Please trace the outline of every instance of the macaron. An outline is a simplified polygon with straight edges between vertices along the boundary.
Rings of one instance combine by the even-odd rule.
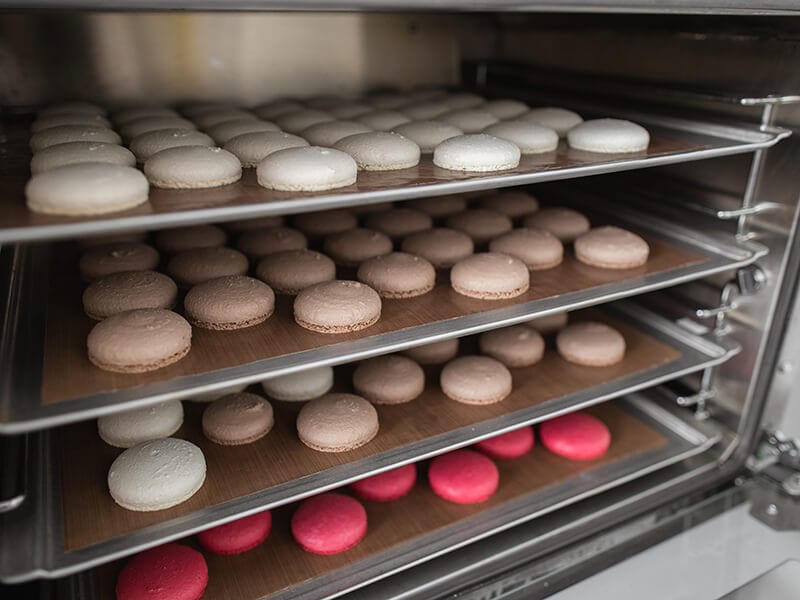
[[[416,122],[424,121],[437,118],[446,113],[451,112],[451,108],[447,104],[442,101],[434,100],[425,100],[412,103],[402,107],[402,112]]]
[[[35,154],[30,162],[31,174],[36,175],[62,166],[83,163],[105,163],[131,167],[135,167],[136,159],[130,150],[114,144],[95,142],[68,142],[49,147]]]
[[[406,236],[432,227],[432,219],[427,213],[403,206],[368,214],[364,222],[366,227],[383,233],[394,240],[400,239]]]
[[[547,207],[525,218],[523,224],[527,228],[545,230],[556,236],[563,243],[570,243],[590,229],[590,223],[587,217],[574,209],[559,207]]]
[[[278,151],[293,148],[306,147],[310,144],[302,137],[279,131],[262,131],[256,132],[244,133],[231,138],[224,143],[223,148],[237,157],[244,168],[256,168],[267,156]]]
[[[350,102],[329,108],[328,111],[331,115],[337,119],[343,119],[347,120],[356,118],[373,111],[374,108],[366,104],[355,102]]]
[[[434,288],[436,281],[436,273],[432,264],[421,257],[401,252],[393,253],[379,256],[366,260],[360,264],[357,273],[358,280],[373,288],[382,297],[392,299],[399,299],[416,297],[430,292]]]
[[[69,113],[77,113],[103,115],[107,114],[106,109],[97,104],[85,101],[67,101],[46,106],[37,112],[37,116],[41,117],[58,114]]]
[[[643,151],[647,149],[650,139],[648,131],[640,125],[629,121],[616,119],[597,119],[584,122],[571,129],[567,135],[567,140],[570,147],[579,150],[598,153],[630,153]]]
[[[524,367],[533,365],[539,362],[544,355],[545,345],[542,336],[534,329],[525,325],[515,325],[481,333],[479,340],[481,352],[499,361],[509,367]]]
[[[179,115],[176,111],[168,107],[155,105],[141,105],[139,106],[130,106],[114,111],[112,118],[117,125],[122,125],[139,118],[148,117],[178,117]]]
[[[353,387],[357,393],[375,404],[399,404],[409,402],[417,398],[423,391],[425,387],[425,375],[423,369],[412,359],[398,355],[386,355],[366,360],[360,363],[353,374]]]
[[[378,132],[388,132],[403,124],[411,121],[411,119],[402,113],[394,110],[377,110],[360,116],[356,119],[363,124]]]
[[[358,226],[358,220],[350,211],[342,209],[305,213],[300,214],[293,217],[293,225],[310,237],[324,237],[352,229]]]
[[[456,92],[447,95],[442,98],[442,101],[449,106],[452,110],[470,108],[474,108],[481,105],[485,102],[484,98],[471,92]]]
[[[252,259],[258,259],[268,255],[283,251],[303,249],[307,247],[308,243],[306,236],[301,232],[293,228],[281,226],[244,231],[239,237],[236,245],[238,249]]]
[[[309,287],[320,283],[334,280],[336,276],[336,268],[334,262],[328,257],[318,252],[306,249],[298,249],[279,252],[265,256],[259,262],[256,268],[256,276],[271,287],[276,292],[281,294],[294,295]]]
[[[490,112],[479,108],[466,108],[449,112],[439,117],[439,120],[443,122],[458,128],[467,134],[479,133],[491,125],[498,123],[499,119]]]
[[[609,429],[600,419],[583,412],[574,412],[551,419],[540,424],[539,433],[542,444],[550,451],[562,457],[577,461],[592,460],[599,458],[607,452],[611,442],[611,437]]]
[[[423,258],[428,261],[437,269],[448,269],[460,260],[474,254],[474,244],[471,237],[461,231],[445,228],[434,228],[414,233],[404,238],[401,247],[403,252],[409,253]]]
[[[184,414],[181,402],[177,400],[172,400],[141,408],[99,417],[97,424],[99,437],[109,445],[120,448],[129,448],[146,441],[170,437],[183,425]]]
[[[499,472],[496,465],[485,455],[471,450],[461,449],[438,456],[431,461],[428,471],[428,478],[430,486],[434,493],[445,500],[459,504],[475,504],[485,502],[497,491],[499,484]]]
[[[388,91],[386,92],[379,92],[370,94],[365,100],[373,107],[386,110],[398,109],[408,102],[408,98],[405,94],[397,92]]]
[[[379,294],[369,286],[355,281],[333,280],[306,287],[298,294],[294,302],[294,319],[302,327],[316,332],[329,334],[346,333],[357,331],[370,327],[379,320],[381,312],[381,300]]]
[[[224,121],[220,122],[206,128],[207,133],[212,137],[217,144],[222,145],[235,137],[243,134],[252,133],[274,131],[280,131],[278,127],[273,123],[266,121],[256,119],[251,117]]]
[[[532,122],[553,129],[561,137],[565,137],[568,131],[583,122],[582,117],[573,111],[558,107],[540,107],[531,110],[518,116],[517,119]]]
[[[147,237],[147,232],[141,231],[128,231],[119,233],[95,235],[79,238],[78,243],[81,248],[85,249],[93,247],[119,243],[128,242],[144,243]]]
[[[156,309],[172,309],[175,305],[177,297],[177,286],[170,278],[158,272],[146,270],[147,271],[125,271],[112,274],[93,281],[83,292],[82,301],[85,313],[92,319],[99,320],[130,310],[151,308]]]
[[[87,281],[92,281],[118,272],[152,270],[159,265],[159,254],[155,249],[148,245],[136,242],[119,242],[95,246],[86,250],[82,255],[79,261],[79,270],[83,279]]]
[[[283,216],[277,215],[268,216],[244,219],[226,222],[224,225],[230,232],[237,233],[258,229],[263,229],[280,226],[284,224],[284,220]]]
[[[39,213],[70,216],[97,215],[126,210],[143,204],[148,201],[149,187],[146,178],[135,168],[107,162],[82,162],[58,167],[33,175],[25,187],[26,206],[32,211]]]
[[[354,121],[335,120],[319,123],[303,130],[302,135],[311,145],[325,147],[334,147],[335,144],[342,139],[349,136],[363,133],[372,132],[371,128],[361,123]]]
[[[123,137],[127,140],[132,140],[138,136],[148,132],[169,129],[197,130],[197,126],[189,120],[178,117],[162,116],[154,116],[152,117],[142,117],[129,121],[120,127],[120,131]]]
[[[568,312],[558,312],[531,320],[524,323],[525,325],[534,329],[544,336],[558,331],[566,326],[568,322]]]
[[[412,167],[418,164],[420,159],[420,149],[416,143],[398,134],[381,131],[373,131],[366,133],[354,134],[341,139],[334,145],[335,149],[345,152],[352,156],[361,170],[372,171],[384,171],[404,169]]]
[[[259,117],[272,120],[283,114],[286,114],[303,108],[303,104],[296,100],[288,98],[280,98],[259,105],[252,111]]]
[[[346,452],[360,447],[368,443],[377,435],[379,428],[378,414],[373,405],[365,399],[357,395],[344,393],[329,393],[304,404],[297,417],[297,431],[301,442],[312,449],[323,452]]]
[[[171,311],[162,309],[138,309],[117,314],[97,323],[90,332],[87,338],[88,358],[96,366],[104,370],[121,373],[140,373],[159,369],[178,361],[188,354],[191,347],[191,326],[183,317]]]
[[[559,141],[559,135],[555,130],[529,121],[521,120],[513,120],[497,123],[486,128],[485,133],[489,134],[508,141],[517,145],[523,155],[539,154],[556,151]]]
[[[323,246],[324,251],[337,263],[344,266],[355,267],[365,260],[392,252],[393,248],[392,240],[386,235],[380,232],[364,228],[354,228],[326,237]]]
[[[412,463],[351,483],[350,487],[356,495],[365,500],[379,502],[387,502],[395,500],[407,495],[414,487],[417,475],[416,465]]]
[[[198,327],[213,330],[234,330],[254,326],[267,320],[274,313],[275,297],[271,288],[261,281],[247,276],[233,275],[212,279],[193,286],[186,295],[184,301],[184,312],[189,322]]]
[[[539,211],[539,204],[537,199],[530,193],[520,189],[512,189],[510,190],[503,190],[481,197],[480,202],[481,207],[499,212],[507,216],[512,219],[520,218]]]
[[[426,344],[405,350],[403,354],[411,358],[421,365],[436,365],[443,364],[451,360],[458,354],[459,348],[459,339],[454,338]]]
[[[451,216],[446,219],[445,224],[448,228],[460,231],[470,236],[476,245],[484,244],[497,237],[510,231],[513,226],[511,218],[502,213],[489,209],[473,208]]]
[[[272,521],[271,512],[267,510],[245,517],[197,533],[197,540],[204,549],[215,554],[224,555],[234,555],[243,553],[258,546],[266,540],[271,530]]]
[[[264,380],[261,383],[262,388],[269,397],[282,401],[297,402],[308,401],[326,394],[334,385],[334,369],[328,366],[324,366],[304,370],[293,373]]]
[[[199,393],[195,392],[192,397],[186,399],[186,400],[204,403],[212,402],[224,396],[231,394],[242,392],[248,387],[248,384],[236,384],[223,387],[210,392],[203,392]]]
[[[451,124],[439,121],[427,120],[419,120],[403,124],[398,126],[393,129],[394,132],[401,135],[417,144],[422,154],[431,154],[437,146],[446,140],[464,134],[461,129]]]
[[[84,125],[63,125],[46,129],[33,134],[30,139],[29,145],[31,150],[34,154],[54,145],[71,142],[82,142],[103,143],[120,145],[122,141],[120,135],[107,127]]]
[[[514,257],[524,262],[529,270],[543,270],[555,267],[562,263],[564,251],[562,242],[554,235],[546,230],[540,229],[521,228],[510,231],[492,240],[489,244],[489,251],[506,254]]]
[[[128,561],[120,572],[116,583],[115,592],[117,600],[199,600],[204,594],[209,580],[207,564],[201,552],[182,544],[169,543],[141,552]]]
[[[406,203],[410,207],[423,212],[435,219],[446,217],[464,211],[467,207],[466,196],[462,195],[447,195],[428,198],[419,198],[410,200]]]
[[[524,102],[512,99],[495,99],[486,101],[484,104],[480,105],[482,110],[488,111],[501,120],[513,119],[531,110]]]
[[[559,332],[556,338],[556,343],[559,354],[567,361],[578,365],[594,367],[602,367],[611,366],[620,362],[624,357],[626,349],[625,339],[619,331],[603,323],[588,321],[584,321],[570,324]]]
[[[193,496],[204,484],[206,473],[206,461],[200,448],[188,441],[172,438],[165,438],[144,442],[124,451],[113,462],[108,473],[108,485],[111,496],[117,504],[126,509],[139,512],[147,512],[163,510],[184,502]]]
[[[249,268],[249,264],[245,255],[238,251],[227,247],[213,247],[188,250],[175,255],[168,261],[166,269],[169,274],[180,286],[188,288],[203,282],[225,276],[246,274]]]
[[[281,130],[294,134],[299,134],[304,130],[316,124],[335,120],[330,114],[321,110],[301,108],[281,114],[273,119]]]
[[[227,235],[223,229],[214,225],[198,225],[186,227],[162,230],[155,233],[155,242],[158,248],[168,254],[175,254],[189,250],[224,246],[227,240]]]
[[[491,252],[474,254],[457,262],[452,268],[450,273],[451,287],[458,293],[469,297],[488,300],[506,299],[516,297],[524,293],[529,289],[530,281],[529,271],[524,263],[517,258],[504,254]]]
[[[235,446],[248,444],[256,441],[267,435],[274,425],[273,409],[269,402],[257,394],[243,392],[224,396],[209,404],[203,412],[202,425],[204,435],[211,441],[217,444],[227,446]]]
[[[519,165],[521,154],[520,150],[515,144],[488,134],[467,134],[446,139],[436,147],[433,154],[433,161],[436,166],[449,170],[476,172],[491,172],[512,169]]]
[[[193,116],[192,119],[197,126],[207,131],[223,123],[248,121],[253,122],[259,122],[258,117],[249,111],[234,107],[224,107],[206,111],[201,114]],[[277,126],[270,123],[272,130],[280,130]]]
[[[327,555],[337,554],[355,547],[367,534],[367,515],[363,506],[355,498],[337,493],[325,493],[303,501],[291,517],[291,529],[293,537],[303,550],[314,554]]]
[[[143,163],[156,153],[167,149],[185,146],[206,146],[211,147],[215,146],[215,142],[209,135],[195,130],[178,128],[162,129],[143,133],[132,139],[129,145],[138,162]]]
[[[510,372],[501,362],[486,356],[464,356],[454,359],[447,363],[440,374],[440,383],[442,391],[448,398],[465,404],[482,405],[497,403],[506,398],[512,392],[512,377]]]
[[[527,426],[477,442],[474,447],[490,457],[495,459],[508,460],[519,458],[529,453],[534,446],[535,442],[533,427]]]
[[[649,246],[643,238],[633,232],[614,226],[605,226],[592,229],[576,239],[574,243],[575,256],[580,261],[588,265],[608,269],[625,269],[638,267],[644,265],[648,261],[650,251]]]
[[[144,172],[149,182],[155,187],[175,189],[190,189],[218,187],[239,181],[242,174],[241,164],[236,156],[221,148],[199,145],[174,147],[162,150],[150,156],[144,164]]]
[[[180,108],[180,112],[188,117],[193,119],[208,113],[217,113],[221,111],[234,110],[239,110],[238,106],[230,102],[214,101],[193,101],[183,104]]]

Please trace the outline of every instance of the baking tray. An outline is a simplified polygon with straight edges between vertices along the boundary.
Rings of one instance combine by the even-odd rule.
[[[316,366],[334,365],[525,321],[529,318],[584,307],[662,288],[752,263],[766,252],[761,246],[699,233],[675,224],[619,209],[612,220],[641,232],[651,244],[651,257],[646,266],[628,270],[607,270],[590,267],[576,261],[569,250],[561,267],[533,273],[531,290],[518,298],[501,301],[482,301],[461,296],[442,283],[433,291],[416,299],[384,300],[382,319],[374,326],[353,334],[327,335],[308,331],[294,324],[289,299],[280,298],[274,315],[261,325],[228,333],[194,329],[193,348],[188,357],[171,366],[146,374],[111,374],[89,364],[84,341],[92,323],[83,313],[80,303],[80,282],[75,268],[76,258],[38,246],[9,248],[11,281],[6,289],[5,325],[0,345],[0,410],[0,434],[18,433],[86,419],[129,408],[210,391],[238,383],[247,383]]]
[[[500,472],[500,486],[496,495],[484,504],[465,506],[445,502],[431,492],[425,480],[425,467],[420,469],[417,485],[408,496],[390,503],[363,502],[368,513],[369,531],[358,546],[342,554],[325,557],[309,554],[301,550],[291,538],[289,522],[293,507],[282,507],[273,513],[273,530],[266,542],[253,551],[234,557],[215,556],[205,552],[211,577],[204,599],[234,598],[248,600],[271,598],[309,599],[336,597],[364,584],[550,512],[696,453],[714,443],[716,436],[702,433],[641,397],[614,405],[610,403],[589,410],[609,424],[613,440],[608,454],[600,460],[584,463],[572,462],[550,454],[539,445],[529,455],[514,461],[497,461]],[[98,598],[109,597],[123,563],[119,562],[98,569],[93,575]]]
[[[389,172],[360,172],[354,185],[326,192],[304,194],[270,191],[257,184],[253,169],[246,169],[240,182],[217,188],[194,190],[168,190],[152,188],[148,203],[124,212],[95,217],[67,217],[38,214],[26,209],[23,187],[30,176],[25,166],[0,171],[0,243],[31,242],[135,230],[153,229],[209,222],[217,222],[271,215],[279,215],[506,187],[623,171],[749,152],[771,146],[789,135],[790,131],[777,128],[760,129],[753,125],[725,125],[647,114],[636,114],[636,120],[647,126],[651,134],[651,143],[647,150],[641,153],[608,155],[574,150],[562,142],[556,151],[546,154],[524,156],[517,168],[492,174],[449,171],[435,166],[430,156],[425,156],[417,167]],[[16,165],[27,164],[25,146],[17,142],[6,146],[6,163]]]
[[[37,435],[29,465],[29,487],[25,505],[0,517],[0,537],[14,541],[0,548],[0,579],[20,580],[36,576],[57,577],[262,509],[287,503],[393,467],[427,458],[524,425],[623,395],[726,360],[738,352],[738,347],[721,345],[693,335],[637,306],[618,307],[608,320],[623,331],[629,346],[625,361],[612,368],[581,368],[564,362],[551,348],[543,362],[530,368],[513,370],[515,390],[503,403],[487,406],[465,406],[444,398],[431,375],[424,396],[406,405],[377,407],[382,430],[373,441],[359,449],[341,454],[316,453],[298,441],[293,425],[297,404],[274,402],[277,423],[270,434],[254,444],[236,448],[217,447],[203,438],[199,425],[201,406],[186,402],[186,423],[178,434],[202,446],[208,465],[208,481],[196,496],[180,506],[154,513],[135,513],[116,507],[104,486],[108,467],[120,451],[105,446],[98,438],[94,423],[82,423]]]

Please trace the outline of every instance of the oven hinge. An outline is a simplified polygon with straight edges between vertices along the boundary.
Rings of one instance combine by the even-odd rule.
[[[800,530],[800,447],[797,441],[789,438],[779,432],[765,432],[753,455],[747,460],[747,468],[754,475],[753,480],[756,485],[751,487],[751,515],[776,530]]]

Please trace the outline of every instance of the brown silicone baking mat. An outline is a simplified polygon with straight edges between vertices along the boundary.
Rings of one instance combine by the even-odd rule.
[[[47,404],[199,374],[334,344],[373,336],[542,299],[702,263],[705,258],[645,235],[652,251],[646,265],[635,269],[613,270],[591,267],[576,260],[568,248],[563,264],[555,268],[531,273],[531,290],[515,299],[491,301],[468,298],[452,291],[448,283],[439,283],[433,291],[420,297],[401,300],[384,300],[381,319],[373,326],[355,333],[332,335],[311,332],[296,325],[292,315],[292,298],[279,296],[274,315],[260,325],[236,331],[212,331],[194,327],[191,351],[187,357],[168,367],[144,374],[118,374],[101,370],[88,361],[85,343],[86,337],[95,322],[84,315],[81,303],[83,284],[77,271],[77,254],[69,245],[54,246],[46,323],[41,391],[41,403]]]
[[[604,420],[612,434],[612,443],[607,454],[599,460],[584,462],[570,461],[549,453],[538,444],[530,454],[513,461],[496,461],[500,471],[500,485],[496,494],[487,502],[477,505],[458,505],[442,500],[431,492],[427,484],[424,467],[419,470],[417,485],[408,496],[389,503],[364,502],[368,515],[369,532],[358,546],[341,554],[330,556],[319,556],[304,552],[291,538],[289,524],[293,506],[282,507],[273,511],[273,528],[267,540],[257,548],[237,556],[219,556],[204,551],[209,569],[209,585],[203,598],[207,600],[233,599],[252,600],[268,597],[315,578],[325,576],[345,567],[357,568],[359,562],[409,544],[423,544],[425,537],[478,515],[482,512],[578,476],[593,469],[657,449],[666,443],[665,437],[610,402],[587,410]],[[112,597],[116,578],[125,561],[119,561],[96,569],[96,584],[101,597]]]
[[[109,447],[98,437],[95,420],[65,427],[60,431],[65,549],[73,550],[105,541],[145,527],[173,519],[340,465],[372,456],[539,404],[555,398],[662,365],[678,358],[679,352],[619,321],[603,316],[604,320],[620,330],[626,338],[627,350],[624,360],[615,366],[602,368],[582,367],[567,363],[550,346],[542,362],[530,367],[513,370],[514,392],[500,403],[484,406],[468,406],[446,398],[439,389],[437,372],[428,372],[428,385],[422,396],[407,404],[377,407],[381,427],[377,437],[363,447],[344,453],[323,453],[306,448],[297,437],[294,423],[300,404],[274,401],[275,426],[267,436],[252,444],[236,447],[219,446],[205,439],[200,423],[204,404],[184,402],[185,423],[174,436],[192,441],[203,450],[207,463],[207,480],[199,492],[185,503],[169,509],[155,512],[132,512],[117,506],[108,493],[106,479],[109,467],[122,450]],[[347,390],[349,366],[338,368],[344,382],[340,389]]]

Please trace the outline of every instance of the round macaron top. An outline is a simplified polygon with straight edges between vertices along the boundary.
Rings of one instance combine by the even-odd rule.
[[[515,297],[527,291],[529,287],[530,277],[528,269],[524,263],[518,259],[505,254],[491,252],[474,254],[457,262],[453,267],[450,275],[452,288],[458,293],[471,297],[483,299],[501,299]]]
[[[357,395],[344,393],[328,393],[305,404],[300,411],[297,418],[297,431],[302,442],[313,449],[325,452],[344,452],[360,447],[372,440],[378,434],[379,424],[377,411],[369,401]]]
[[[380,232],[364,228],[355,228],[334,234],[325,238],[323,249],[337,263],[346,266],[356,266],[363,261],[373,257],[390,253],[393,249],[393,243],[388,236]]]
[[[478,172],[488,172],[512,169],[519,165],[521,154],[520,150],[515,144],[488,134],[467,134],[446,139],[434,149],[433,161],[436,166],[450,170]]]
[[[417,473],[416,465],[412,463],[354,482],[350,486],[354,493],[364,500],[383,502],[395,500],[408,494],[413,488],[416,481]]]
[[[399,239],[416,232],[432,228],[432,219],[428,214],[412,208],[402,207],[388,209],[380,212],[370,213],[365,220],[366,227],[383,233],[394,239]]]
[[[442,101],[449,106],[452,110],[468,108],[474,108],[481,105],[485,102],[484,98],[474,93],[461,91],[463,92],[455,92],[442,97]]]
[[[496,192],[480,198],[480,204],[483,208],[493,210],[506,215],[512,219],[516,219],[539,211],[539,204],[537,199],[532,194],[520,189],[511,189]]]
[[[330,391],[334,383],[334,371],[332,367],[322,366],[264,380],[261,385],[265,393],[272,398],[284,401],[307,401],[321,396]]]
[[[297,296],[294,303],[294,318],[302,327],[321,332],[337,333],[361,330],[373,324],[379,319],[381,311],[381,302],[379,294],[369,286],[356,281],[342,280],[334,280],[320,283],[304,288]]]
[[[604,268],[624,269],[637,267],[646,263],[648,259],[650,250],[646,241],[640,236],[632,232],[613,226],[605,226],[592,229],[576,239],[574,243],[575,254],[577,259],[587,264]]]
[[[87,142],[117,144],[123,143],[121,137],[114,131],[106,127],[83,125],[62,125],[43,130],[33,134],[30,139],[30,148],[34,154],[54,145],[71,142]]]
[[[198,491],[204,482],[206,473],[206,461],[200,448],[188,441],[174,438],[165,438],[144,442],[124,451],[113,462],[108,473],[108,488],[115,502],[124,508],[136,511],[153,511],[165,509],[183,502],[188,499]]]
[[[116,273],[126,271],[153,270],[159,265],[159,254],[155,249],[148,245],[136,242],[118,242],[94,246],[86,250],[82,255],[79,262],[79,270],[84,280],[91,281]]]
[[[564,243],[569,243],[590,229],[590,222],[583,214],[573,209],[562,207],[548,207],[526,217],[524,221],[524,227],[547,230]]]
[[[367,515],[363,506],[355,498],[337,493],[326,493],[304,500],[291,517],[291,528],[293,537],[304,550],[315,554],[330,555],[343,552],[357,545],[367,533]]]
[[[411,298],[427,293],[434,288],[436,281],[436,274],[434,266],[422,257],[402,252],[395,252],[368,259],[361,263],[358,269],[357,276],[358,280],[368,285],[378,292],[383,298]]]
[[[425,386],[425,375],[423,369],[412,359],[398,355],[387,355],[366,360],[360,363],[353,374],[353,386],[356,392],[376,404],[398,404],[411,401],[418,397],[423,391]]]
[[[276,298],[271,288],[261,281],[247,276],[233,275],[220,277],[199,283],[190,289],[184,300],[185,313],[188,320],[196,326],[217,330],[231,330],[255,325],[264,321],[273,313]]]
[[[426,344],[405,350],[403,353],[417,362],[422,365],[436,365],[445,363],[453,358],[458,354],[459,348],[459,340],[454,338]]]
[[[569,131],[567,138],[570,147],[579,150],[603,153],[628,153],[646,150],[649,144],[650,138],[648,131],[638,124],[624,120],[606,118],[587,121],[578,125]]]
[[[267,216],[251,218],[226,222],[224,225],[227,230],[234,233],[241,233],[247,231],[258,229],[265,229],[280,226],[284,224],[284,216],[276,215],[274,216]]]
[[[141,408],[99,417],[97,424],[99,436],[109,445],[121,448],[129,448],[146,441],[170,437],[180,428],[183,422],[183,410],[181,402],[177,400],[172,400]]]
[[[420,149],[415,142],[399,134],[380,131],[373,131],[366,133],[354,134],[341,139],[333,146],[338,150],[345,152],[354,158],[360,169],[370,171],[381,171],[403,169],[412,167],[418,164],[420,159]]]
[[[37,116],[41,117],[58,114],[69,113],[77,113],[103,115],[107,114],[106,109],[96,104],[85,101],[67,101],[49,105],[41,109],[37,112]]]
[[[566,326],[568,322],[568,312],[560,312],[533,319],[524,323],[525,325],[534,329],[543,335],[551,334],[558,331]]]
[[[514,120],[497,123],[485,129],[485,133],[490,134],[513,143],[518,147],[523,155],[551,152],[557,149],[559,141],[559,135],[555,130],[529,121],[521,120]]]
[[[448,217],[445,222],[446,226],[469,235],[473,240],[475,244],[484,244],[497,237],[511,230],[513,226],[511,218],[500,212],[493,210],[481,208],[473,208]]]
[[[543,229],[519,228],[508,232],[492,240],[489,244],[488,250],[513,256],[524,262],[530,270],[541,270],[551,268],[561,264],[564,252],[562,242],[551,233]]]
[[[271,512],[268,510],[245,517],[199,532],[196,537],[201,546],[207,551],[222,555],[233,555],[245,552],[261,544],[268,536],[271,529],[272,521]]]
[[[290,148],[274,152],[265,157],[257,166],[257,180],[260,185],[267,188],[282,191],[321,191],[348,186],[356,182],[358,166],[354,159],[347,153],[331,148],[310,146]]]
[[[292,295],[300,293],[303,289],[322,282],[334,280],[336,275],[335,263],[328,257],[318,252],[306,249],[298,249],[279,252],[267,255],[260,260],[256,268],[256,276],[266,283],[278,293]]]
[[[401,112],[415,121],[424,121],[437,118],[442,115],[452,110],[447,104],[439,100],[421,100],[409,104],[403,107]]]
[[[286,114],[303,108],[303,104],[296,100],[288,98],[280,98],[259,105],[253,109],[254,113],[261,118],[270,119],[274,119],[282,114]]]
[[[208,130],[220,124],[235,121],[258,121],[258,117],[249,111],[234,107],[223,107],[211,110],[204,111],[200,114],[195,114],[192,119],[196,125],[205,130]],[[272,125],[273,130],[278,130],[277,126]]]
[[[570,129],[583,122],[582,116],[570,110],[558,107],[542,107],[535,108],[517,117],[519,119],[532,122],[555,130],[560,137],[564,137]]]
[[[489,404],[501,401],[507,397],[512,391],[512,376],[510,372],[501,362],[486,356],[463,356],[454,359],[447,363],[440,374],[440,383],[442,390],[447,397],[466,404]]]
[[[538,363],[544,355],[545,345],[542,336],[534,329],[525,325],[515,325],[481,333],[479,340],[481,352],[498,360],[509,367],[521,367],[528,366]]]
[[[408,97],[403,93],[388,91],[371,93],[365,100],[373,107],[386,110],[391,110],[400,108],[408,102]]]
[[[158,272],[146,270],[144,271],[125,271],[112,274],[93,281],[84,291],[82,297],[84,312],[93,319],[100,320],[128,310],[152,308],[170,309],[174,307],[177,297],[177,285],[168,277]]]
[[[513,119],[531,110],[524,102],[512,99],[495,99],[493,100],[488,100],[481,105],[481,109],[489,112],[499,119],[504,120]]]
[[[250,267],[245,255],[238,251],[227,247],[212,247],[210,248],[199,248],[182,252],[173,256],[167,263],[167,271],[180,286],[190,287],[215,278],[233,275],[245,275]]]
[[[495,493],[499,485],[499,472],[495,464],[486,455],[470,450],[462,449],[438,456],[431,461],[428,471],[428,477],[431,488],[437,495],[446,500],[460,504],[474,504],[486,501]]]
[[[450,195],[440,196],[428,198],[421,198],[409,200],[406,204],[415,209],[424,212],[433,218],[441,218],[464,211],[467,207],[466,196],[452,194]]]
[[[261,258],[269,254],[290,250],[303,249],[307,247],[307,238],[303,233],[293,228],[281,226],[250,230],[242,233],[237,240],[237,248],[250,257],[256,259]]]
[[[279,131],[279,128],[273,123],[266,121],[256,119],[252,118],[235,119],[221,122],[206,128],[207,133],[214,139],[217,144],[222,145],[238,135],[257,132],[273,131]]]
[[[187,354],[191,341],[191,326],[183,317],[171,311],[162,309],[136,309],[111,316],[95,325],[87,336],[88,358],[96,365],[104,369],[123,372],[140,372],[162,367]]]
[[[610,366],[619,362],[624,358],[626,347],[625,339],[619,331],[603,323],[588,321],[584,321],[570,324],[559,332],[556,338],[556,343],[559,354],[569,362],[585,366]]]
[[[265,436],[272,428],[274,421],[272,405],[258,394],[243,392],[224,396],[209,404],[203,412],[202,423],[204,435],[212,442],[223,445],[241,445],[251,443]]]
[[[560,456],[573,460],[592,460],[603,456],[607,451],[611,442],[611,436],[608,428],[600,419],[581,411],[560,416],[541,423],[539,427],[539,432],[542,443],[548,450]]]
[[[438,121],[426,120],[408,122],[394,128],[394,132],[407,138],[417,144],[421,153],[428,154],[432,153],[439,144],[448,139],[464,134],[464,131],[451,124]]]
[[[119,574],[115,590],[117,600],[199,600],[203,595],[208,583],[208,569],[205,559],[201,553],[183,544],[169,543],[141,552],[128,561]]]
[[[64,112],[51,115],[39,116],[31,123],[30,130],[34,133],[53,127],[65,125],[92,126],[111,128],[111,123],[107,118],[101,115],[76,112]]]
[[[65,215],[92,215],[120,211],[135,207],[147,201],[149,190],[148,182],[141,172],[132,167],[106,162],[81,162],[61,166],[36,174],[26,183],[25,190],[26,201],[29,209],[38,213]]]
[[[493,124],[498,123],[499,119],[490,112],[479,108],[466,108],[452,111],[440,116],[439,120],[460,129],[465,133],[471,134],[480,132]]]
[[[307,235],[314,237],[324,237],[345,231],[354,228],[358,226],[358,220],[350,211],[343,209],[305,213],[300,214],[293,217],[293,224]]]
[[[174,254],[188,250],[224,246],[227,240],[227,235],[223,229],[215,225],[198,225],[187,227],[161,230],[155,233],[155,242],[158,248],[168,254]]]
[[[143,163],[156,153],[166,149],[184,146],[207,146],[211,147],[215,145],[214,140],[206,134],[195,130],[175,128],[145,132],[132,139],[129,145],[138,162]]]
[[[130,121],[120,127],[120,131],[123,137],[127,140],[131,140],[142,134],[147,132],[167,129],[175,129],[196,130],[197,126],[189,120],[178,117],[164,116],[152,116],[150,117],[141,117]]]
[[[401,247],[402,251],[422,257],[439,269],[447,269],[460,260],[474,253],[474,244],[471,237],[464,233],[456,230],[445,228],[434,228],[412,234],[404,238]]]
[[[198,145],[167,148],[149,156],[144,165],[144,172],[151,184],[161,188],[204,188],[221,186],[235,182],[241,178],[242,168],[238,158],[233,154],[221,148]]]
[[[113,121],[118,125],[122,125],[137,119],[145,117],[178,117],[179,115],[175,110],[168,107],[155,105],[143,105],[139,106],[132,106],[119,109],[112,114]]]
[[[280,131],[259,131],[255,132],[243,133],[231,138],[225,142],[223,148],[236,156],[240,161],[243,167],[256,168],[262,160],[272,153],[285,149],[310,146],[304,138]]]
[[[191,118],[195,118],[204,114],[217,113],[230,110],[239,110],[238,106],[234,103],[222,101],[192,101],[181,105],[179,109],[181,113]]]
[[[336,120],[319,123],[303,130],[302,135],[312,146],[333,147],[339,140],[352,135],[370,132],[373,130],[369,127],[356,121],[352,121]]]
[[[535,442],[534,432],[532,427],[528,426],[486,439],[475,444],[476,448],[492,458],[509,460],[518,458],[530,452],[534,446]]]
[[[411,119],[402,113],[394,110],[378,110],[359,116],[356,120],[378,132],[388,132],[403,124],[411,121]]]
[[[30,167],[33,175],[67,165],[83,163],[107,163],[130,167],[135,167],[136,159],[131,151],[118,145],[98,142],[68,142],[49,147],[35,154],[31,160]]]
[[[316,124],[334,120],[333,116],[326,112],[314,109],[301,108],[295,110],[289,111],[274,118],[276,124],[284,131],[294,134],[299,134],[304,130]]]
[[[350,102],[329,108],[328,111],[331,115],[337,119],[353,119],[373,111],[374,108],[366,104],[355,102]]]

